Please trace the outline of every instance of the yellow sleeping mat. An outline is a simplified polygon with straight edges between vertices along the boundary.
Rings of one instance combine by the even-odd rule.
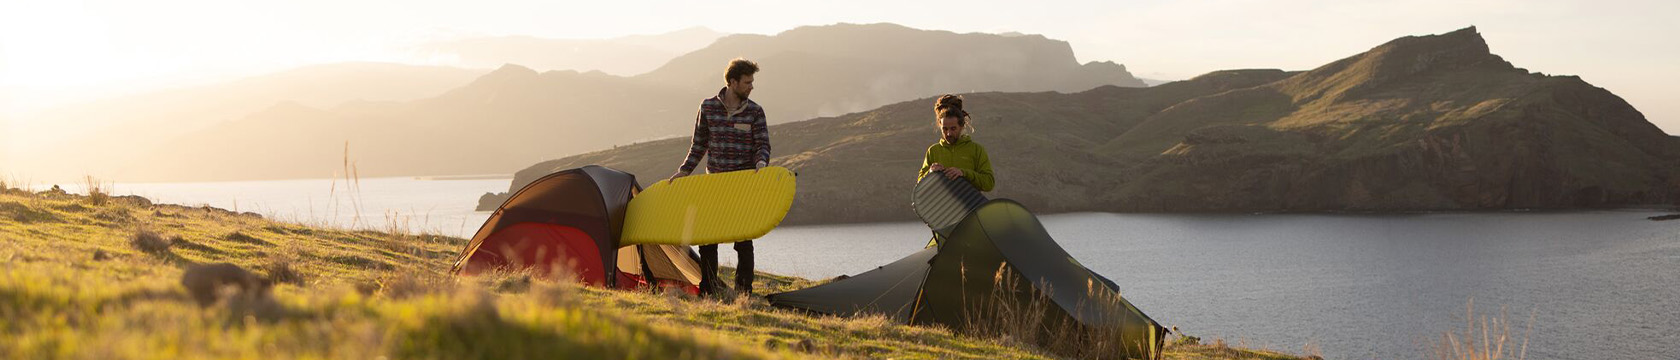
[[[660,180],[631,199],[620,238],[620,244],[707,245],[755,239],[768,233],[782,221],[791,207],[795,194],[795,175],[786,168],[773,166],[760,169],[689,176],[670,181]]]

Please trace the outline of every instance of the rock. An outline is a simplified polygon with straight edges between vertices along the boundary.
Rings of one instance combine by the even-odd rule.
[[[166,238],[159,234],[149,229],[139,229],[130,237],[130,244],[137,249],[147,253],[158,254],[163,254],[168,252],[171,246],[175,244],[177,237]]]
[[[182,275],[181,283],[200,307],[207,307],[227,298],[239,295],[247,300],[260,300],[269,296],[269,291],[272,285],[269,280],[260,277],[236,265],[228,263],[211,264],[190,266]]]
[[[506,201],[508,197],[508,193],[499,193],[487,192],[481,196],[476,207],[476,211],[495,211],[500,205]]]
[[[138,207],[151,207],[154,203],[147,198],[135,195],[114,196],[114,199],[127,202],[132,205]]]

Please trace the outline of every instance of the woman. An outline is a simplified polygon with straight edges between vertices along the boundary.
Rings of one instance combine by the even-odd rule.
[[[931,173],[952,179],[963,178],[980,191],[991,191],[994,186],[994,176],[986,151],[981,145],[971,140],[969,135],[964,131],[971,128],[969,114],[963,110],[963,99],[955,95],[947,94],[939,97],[935,104],[936,126],[940,129],[941,137],[939,141],[928,148],[924,156],[924,162],[918,174],[918,181]]]

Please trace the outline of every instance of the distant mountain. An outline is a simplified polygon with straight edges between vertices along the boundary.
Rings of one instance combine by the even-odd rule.
[[[1680,191],[1679,145],[1621,98],[1572,76],[1546,76],[1515,67],[1489,51],[1486,43],[1473,27],[1441,35],[1400,38],[1368,51],[1267,85],[1205,97],[1164,110],[1096,150],[1138,164],[1130,173],[1132,179],[1104,200],[1138,210],[1502,209],[1616,206],[1672,202]]]
[[[571,153],[612,146],[606,139],[624,142],[635,140],[634,134],[670,131],[651,127],[661,118],[670,127],[680,127],[692,118],[692,95],[596,72],[551,71],[543,73],[511,64],[483,76],[466,85],[431,98],[409,102],[365,102],[324,109],[289,102],[178,139],[154,154],[154,161],[127,173],[142,179],[187,178],[205,180],[276,179],[329,176],[342,169],[347,142],[350,160],[358,163],[357,173],[364,177],[432,174],[480,174],[501,173],[541,159],[548,152]],[[640,108],[628,105],[646,101]]]
[[[426,55],[438,57],[455,57],[458,61],[457,66],[472,68],[496,68],[506,64],[516,64],[542,70],[601,71],[610,74],[624,76],[640,74],[655,69],[675,57],[706,46],[725,34],[701,27],[695,27],[657,35],[637,35],[606,39],[553,39],[523,36],[486,37],[434,42],[419,46],[415,50]]]
[[[974,138],[988,148],[998,175],[998,191],[991,196],[1015,199],[1040,212],[1103,211],[1213,211],[1217,212],[1477,210],[1611,207],[1674,203],[1680,199],[1680,141],[1662,132],[1618,96],[1570,76],[1547,76],[1516,68],[1492,53],[1474,27],[1440,35],[1402,38],[1310,71],[1250,70],[1223,71],[1148,88],[1103,87],[1079,93],[967,93],[978,130]],[[930,97],[859,113],[771,127],[776,163],[799,171],[799,193],[788,224],[914,220],[907,199],[923,151],[937,136],[931,125]],[[554,170],[599,163],[631,172],[647,185],[672,173],[682,157],[688,141],[680,138],[633,145],[539,163],[516,174],[510,191]],[[486,196],[480,207],[500,204],[500,196]]]
[[[159,91],[59,107],[18,121],[13,131],[31,136],[17,138],[16,149],[28,149],[27,154],[15,155],[7,164],[11,171],[20,171],[37,178],[72,178],[87,174],[118,177],[125,175],[119,168],[130,166],[143,166],[153,160],[144,157],[149,150],[184,135],[246,116],[282,102],[292,102],[303,106],[330,107],[358,101],[406,101],[434,96],[467,83],[485,72],[458,68],[378,63],[352,62],[308,66],[224,83]]]
[[[1172,82],[1171,80],[1160,80],[1144,78],[1139,79],[1148,86],[1155,86],[1167,83]]]
[[[1141,86],[1122,66],[1111,63],[1077,64],[1067,43],[1034,35],[1011,37],[918,30],[890,24],[844,25],[797,28],[774,36],[731,35],[642,76],[622,77],[597,72],[541,71],[510,64],[439,96],[410,102],[360,103],[334,107],[287,104],[182,137],[125,173],[129,179],[164,180],[219,180],[324,177],[341,168],[346,140],[363,176],[438,175],[508,173],[538,161],[637,142],[690,134],[698,102],[722,88],[724,65],[736,56],[747,56],[762,64],[753,98],[767,108],[772,124],[810,119],[815,114],[867,109],[898,101],[969,89],[1084,91],[1102,84]]]
[[[1104,85],[1142,87],[1146,84],[1131,75],[1124,66],[1111,62],[1078,63],[1068,42],[1032,35],[1007,35],[920,30],[893,24],[845,24],[799,27],[773,36],[753,35],[730,35],[707,47],[675,59],[638,79],[676,85],[695,92],[714,91],[720,87],[724,61],[741,56],[760,62],[763,74],[756,79],[762,95],[754,94],[766,106],[773,121],[791,121],[863,111],[908,99],[951,93],[982,91],[1043,91],[1078,92]]]

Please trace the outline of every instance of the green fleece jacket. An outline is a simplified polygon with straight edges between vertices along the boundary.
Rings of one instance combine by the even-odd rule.
[[[938,162],[941,166],[959,168],[963,173],[963,178],[970,182],[974,187],[981,191],[989,191],[993,190],[995,183],[993,172],[986,150],[978,143],[971,141],[969,136],[965,135],[955,142],[948,142],[943,138],[937,143],[929,147],[924,156],[924,161],[919,171],[917,181],[929,174],[931,165]]]

